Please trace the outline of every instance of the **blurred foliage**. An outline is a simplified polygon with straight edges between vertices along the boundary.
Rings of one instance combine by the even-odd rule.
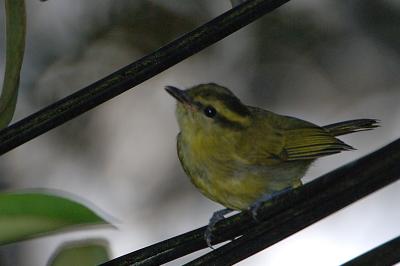
[[[17,99],[20,76],[20,72],[24,55],[25,43],[26,21],[25,4],[25,0],[5,0],[6,26],[6,64],[4,77],[1,96],[0,99],[0,129],[7,126],[10,122],[14,114]]]
[[[109,223],[96,214],[91,210],[79,203],[62,197],[46,194],[30,192],[4,192],[0,194],[0,244],[6,244],[31,238],[56,233],[68,229],[76,229],[82,226],[106,224]]]
[[[116,5],[110,10],[110,22],[102,31],[98,32],[94,39],[100,35],[104,35],[109,31],[119,29],[124,32],[125,41],[134,49],[138,49],[141,53],[146,54],[151,52],[181,35],[195,28],[204,18],[191,16],[188,14],[180,14],[161,5],[150,1],[140,1],[134,4],[127,3],[123,7]]]
[[[264,105],[271,105],[279,100],[281,93],[277,88],[285,88],[287,73],[291,71],[287,66],[294,65],[300,60],[306,60],[322,67],[324,62],[323,51],[337,44],[343,37],[339,31],[332,28],[327,31],[324,25],[318,22],[318,18],[309,14],[307,11],[284,11],[278,10],[278,11],[258,21],[255,26],[255,34],[259,37],[255,39],[254,59],[253,63],[258,71],[251,76],[249,82],[255,96],[254,99],[262,99]],[[268,91],[268,97],[258,97],[262,91]]]
[[[89,240],[67,242],[58,247],[49,261],[47,266],[95,266],[110,260],[110,257],[108,247],[108,243],[104,240],[100,239],[87,239]]]
[[[300,82],[307,78],[306,73],[316,72],[328,82],[330,88],[339,92],[345,92],[348,96],[362,93],[377,93],[377,88],[387,90],[398,88],[399,80],[396,69],[400,62],[398,55],[400,47],[399,37],[400,8],[392,1],[372,1],[342,1],[333,3],[316,13],[308,9],[280,9],[276,12],[256,22],[255,27],[254,52],[249,55],[251,62],[243,63],[244,67],[253,63],[252,69],[257,70],[247,77],[249,86],[254,94],[254,100],[261,105],[272,106],[289,96],[298,97],[302,94],[296,94],[301,88],[292,87],[297,85],[294,79],[303,76]],[[313,97],[313,91],[317,88],[313,88],[308,91],[303,91],[303,96]],[[378,65],[380,60],[386,60],[386,64]],[[392,51],[396,51],[397,55],[392,55]]]
[[[351,7],[351,13],[354,14],[355,18],[359,23],[359,27],[367,34],[381,43],[388,48],[394,50],[399,57],[400,53],[400,40],[399,36],[400,14],[400,7],[398,3],[399,2],[386,0],[379,1],[369,0],[359,0],[355,1],[342,1],[345,7]]]

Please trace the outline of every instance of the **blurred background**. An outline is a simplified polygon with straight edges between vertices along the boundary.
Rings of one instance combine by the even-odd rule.
[[[2,156],[0,163],[0,186],[4,189],[39,188],[57,189],[72,195],[78,200],[101,211],[116,225],[118,229],[97,229],[61,234],[1,247],[0,265],[44,265],[56,248],[65,241],[99,238],[109,242],[111,256],[116,257],[206,224],[212,213],[222,207],[205,198],[192,186],[180,167],[176,153],[176,136],[178,129],[174,114],[175,102],[163,89],[166,84],[183,88],[206,82],[215,82],[230,88],[246,103],[284,114],[298,117],[322,125],[355,118],[378,118],[383,126],[376,130],[347,136],[342,139],[358,150],[324,158],[313,165],[304,180],[309,181],[337,167],[382,147],[400,136],[400,2],[393,0],[318,1],[298,0],[289,3],[229,37],[116,98]],[[46,2],[27,1],[28,28],[25,58],[15,121],[20,119],[134,61],[201,24],[231,8],[230,1],[193,1],[141,0],[133,1],[89,0],[72,3],[60,0],[50,0]],[[238,264],[246,265],[338,265],[400,234],[398,203],[400,199],[400,183],[397,182]],[[0,71],[4,72],[4,26],[0,33]],[[169,264],[178,265],[191,258],[187,257]],[[4,14],[2,10],[0,19],[4,25]]]

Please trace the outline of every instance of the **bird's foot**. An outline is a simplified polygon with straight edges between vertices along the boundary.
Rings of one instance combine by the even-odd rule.
[[[279,191],[275,191],[275,192],[269,194],[265,194],[258,199],[253,203],[250,205],[249,210],[251,213],[253,219],[257,222],[259,222],[259,220],[257,217],[259,209],[265,202],[269,201],[278,196],[287,192],[291,190],[290,186],[286,188]]]
[[[213,250],[213,247],[211,243],[212,237],[212,233],[214,230],[217,223],[225,218],[224,214],[225,215],[233,211],[234,210],[230,209],[226,208],[228,209],[224,209],[214,212],[212,216],[209,221],[209,223],[205,231],[204,236],[208,247],[212,248]]]

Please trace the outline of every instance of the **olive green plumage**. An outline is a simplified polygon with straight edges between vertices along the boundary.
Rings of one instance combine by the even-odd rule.
[[[170,86],[165,89],[178,100],[176,113],[179,126],[181,130],[177,139],[178,156],[185,171],[193,183],[204,195],[228,208],[240,210],[246,209],[258,199],[266,195],[301,185],[301,180],[311,163],[317,158],[353,149],[353,148],[335,137],[341,135],[364,130],[369,130],[377,127],[377,121],[372,119],[361,119],[342,122],[322,127],[303,120],[292,117],[280,115],[256,107],[246,106],[227,88],[212,83],[199,85],[186,90],[180,90]]]

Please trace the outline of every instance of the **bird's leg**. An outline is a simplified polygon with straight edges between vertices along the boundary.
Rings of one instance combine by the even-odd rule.
[[[265,194],[255,201],[255,202],[250,205],[249,209],[254,220],[258,222],[257,216],[259,208],[263,205],[262,204],[273,199],[274,198],[291,190],[292,189],[291,187],[287,187],[287,188],[277,191],[273,192],[269,194]]]
[[[212,232],[215,228],[216,223],[224,219],[225,217],[223,216],[233,211],[232,209],[227,208],[214,212],[213,214],[209,221],[208,225],[205,231],[204,236],[207,243],[208,247],[213,248],[211,244],[212,234]]]

